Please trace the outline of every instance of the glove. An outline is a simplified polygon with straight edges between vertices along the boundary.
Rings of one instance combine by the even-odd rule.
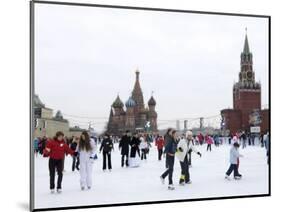
[[[192,149],[189,149],[188,153],[190,154],[192,151]]]
[[[178,149],[179,152],[183,152],[183,150],[180,146]]]
[[[199,151],[197,154],[201,157],[202,157],[202,155]]]
[[[76,158],[78,156],[78,152],[74,152],[73,156],[74,155]]]
[[[43,157],[49,157],[49,153],[45,148],[43,151]]]

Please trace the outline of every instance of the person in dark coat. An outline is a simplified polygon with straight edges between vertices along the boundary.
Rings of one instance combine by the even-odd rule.
[[[78,137],[74,137],[70,145],[70,149],[76,153],[71,157],[73,158],[72,165],[72,170],[74,173],[75,169],[76,168],[79,172],[79,167],[80,163],[79,159],[79,155],[77,151],[77,147],[79,140],[79,138]]]
[[[106,160],[108,160],[108,168],[110,172],[112,168],[111,159],[111,152],[113,149],[113,143],[109,135],[110,134],[105,134],[105,136],[101,144],[100,149],[100,154],[102,150],[103,156],[103,171],[105,171],[107,167],[106,166]]]
[[[171,132],[172,134],[172,128],[168,128],[166,134],[164,136],[164,146],[166,146],[167,140],[172,136]],[[168,165],[167,158],[166,156],[165,167],[168,168]],[[166,155],[166,153],[164,152],[165,157]]]
[[[173,190],[175,189],[173,183],[173,171],[175,158],[175,154],[177,149],[177,143],[176,141],[177,137],[176,132],[174,129],[171,133],[171,135],[168,134],[166,137],[165,144],[165,148],[164,152],[166,155],[167,170],[159,177],[164,185],[164,180],[168,175],[169,181],[168,190]]]
[[[140,149],[139,151],[140,139],[139,140],[138,135],[139,134],[135,133],[132,138],[130,143],[131,149],[130,156],[131,158],[135,158],[136,156],[136,154],[137,152],[140,158]]]
[[[121,167],[125,166],[124,165],[124,162],[126,156],[126,160],[125,163],[127,168],[129,165],[128,161],[129,153],[129,147],[131,140],[130,132],[128,131],[126,131],[126,134],[122,136],[122,137],[119,144],[119,150],[121,150]]]

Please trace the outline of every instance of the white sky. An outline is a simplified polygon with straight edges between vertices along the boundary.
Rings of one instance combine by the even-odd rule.
[[[35,4],[35,92],[47,106],[56,110],[60,109],[63,113],[75,116],[96,117],[108,117],[111,105],[118,93],[125,104],[133,88],[136,68],[140,69],[140,80],[145,102],[149,100],[152,90],[157,103],[156,108],[158,114],[159,124],[165,120],[212,116],[220,114],[220,110],[228,107],[232,108],[232,87],[234,82],[238,80],[238,74],[240,70],[240,54],[243,48],[246,26],[248,30],[248,36],[250,49],[253,54],[254,68],[256,75],[256,81],[261,81],[262,87],[262,105],[268,105],[268,22],[266,18],[261,18],[162,12],[103,8]],[[97,130],[103,129],[106,119],[88,119],[71,117],[71,124],[78,124],[82,127],[86,126],[88,121],[92,121]]]

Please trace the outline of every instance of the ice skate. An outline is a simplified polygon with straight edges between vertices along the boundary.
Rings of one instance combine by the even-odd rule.
[[[91,186],[88,186],[88,190],[92,189],[91,188]]]
[[[242,175],[240,174],[235,176],[234,177],[235,180],[240,180],[242,177]]]
[[[180,187],[181,186],[184,186],[186,184],[183,182],[179,182]]]
[[[160,175],[160,180],[162,184],[165,184],[165,179],[161,176]]]
[[[168,190],[174,190],[175,188],[173,184],[172,184],[168,186]]]
[[[55,193],[55,189],[51,189],[50,191],[52,195],[53,194]]]
[[[229,176],[227,175],[225,175],[225,179],[230,181],[231,180]]]
[[[81,190],[84,191],[85,189],[84,185],[83,187],[82,185]]]
[[[190,180],[186,182],[184,183],[186,184],[192,184],[192,181]]]
[[[60,194],[62,193],[62,189],[57,189],[57,193]]]

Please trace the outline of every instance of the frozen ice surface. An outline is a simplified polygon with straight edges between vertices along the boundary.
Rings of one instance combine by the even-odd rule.
[[[68,155],[65,160],[65,170],[62,183],[63,191],[61,194],[51,194],[49,188],[48,158],[44,158],[39,155],[35,160],[35,208],[45,208],[110,204],[134,202],[140,202],[185,199],[219,197],[264,194],[268,194],[268,168],[265,148],[249,146],[244,149],[240,148],[240,153],[244,155],[240,160],[240,166],[239,170],[243,177],[241,180],[234,180],[228,181],[224,179],[225,173],[229,165],[229,151],[230,147],[227,143],[219,147],[212,146],[212,152],[206,152],[206,145],[196,147],[202,152],[202,159],[196,154],[192,153],[192,167],[190,170],[192,184],[181,186],[178,185],[180,174],[180,168],[179,161],[175,159],[174,175],[173,175],[175,190],[171,191],[167,189],[167,177],[163,186],[158,177],[165,171],[165,158],[160,161],[157,160],[157,150],[153,143],[147,161],[141,161],[140,167],[134,168],[121,168],[120,163],[121,157],[116,144],[115,150],[112,154],[112,161],[113,167],[112,172],[102,172],[102,154],[99,154],[93,168],[93,186],[91,190],[81,191],[79,181],[80,176],[78,171],[72,172],[71,169],[72,158]]]

